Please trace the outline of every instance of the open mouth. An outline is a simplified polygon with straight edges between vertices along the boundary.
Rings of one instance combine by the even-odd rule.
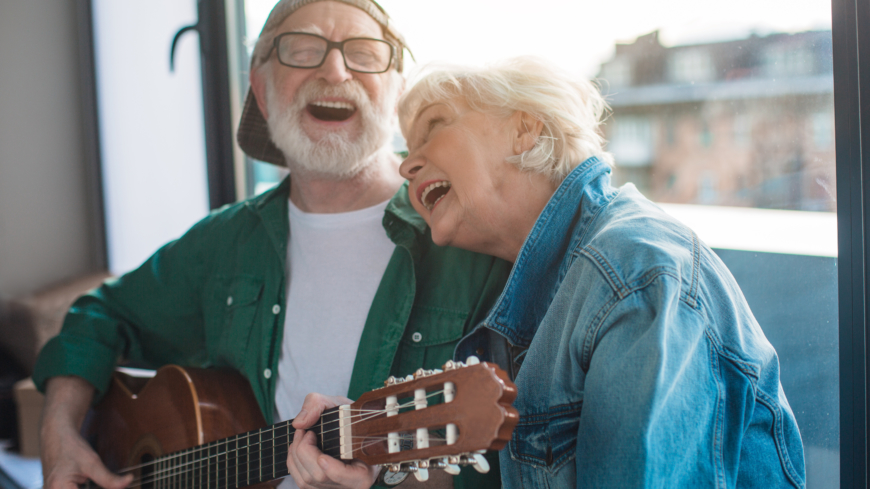
[[[356,107],[350,103],[338,101],[316,101],[307,105],[308,112],[316,119],[323,121],[335,122],[348,120],[356,111]]]
[[[430,184],[423,190],[420,197],[420,201],[427,210],[431,211],[439,201],[445,197],[450,190],[451,186],[451,183],[447,181],[439,181]]]

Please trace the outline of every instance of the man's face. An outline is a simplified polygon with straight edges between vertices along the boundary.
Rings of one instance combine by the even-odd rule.
[[[280,64],[274,52],[267,62],[271,65],[265,71],[265,115],[276,146],[284,152],[291,167],[335,178],[346,178],[355,175],[367,165],[375,154],[389,142],[392,133],[395,107],[401,80],[393,70],[379,74],[354,73],[346,68],[339,50],[331,50],[321,67],[310,69],[289,68]],[[382,38],[381,26],[363,11],[346,4],[322,0],[302,7],[287,18],[275,32],[306,32],[316,34],[337,42],[356,37]]]

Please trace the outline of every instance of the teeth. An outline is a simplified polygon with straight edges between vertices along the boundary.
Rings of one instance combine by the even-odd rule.
[[[425,188],[421,196],[422,203],[427,210],[431,210],[435,205],[439,201],[446,195],[446,193],[437,199],[431,204],[427,203],[427,197],[430,192],[436,188],[441,187],[451,187],[451,183],[446,181],[440,181],[431,184]]]
[[[328,108],[339,109],[344,109],[353,111],[356,108],[351,104],[346,102],[330,101],[316,101],[311,103],[311,105]]]

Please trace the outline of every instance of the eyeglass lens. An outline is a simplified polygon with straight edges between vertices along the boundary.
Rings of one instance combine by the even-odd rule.
[[[281,63],[300,68],[310,68],[319,66],[324,60],[327,54],[328,44],[326,40],[318,36],[303,34],[285,34],[280,38],[278,46],[278,56]],[[388,70],[391,59],[391,45],[385,41],[369,39],[350,39],[343,42],[342,52],[347,67],[352,70],[363,72],[382,72]]]

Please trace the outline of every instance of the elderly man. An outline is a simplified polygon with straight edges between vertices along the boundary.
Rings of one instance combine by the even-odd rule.
[[[315,413],[336,399],[306,395],[311,392],[354,397],[378,386],[389,374],[407,374],[419,368],[436,368],[452,356],[456,342],[483,317],[500,292],[511,265],[489,256],[434,245],[423,220],[413,211],[398,172],[399,159],[389,150],[397,99],[403,87],[401,72],[404,40],[373,0],[283,0],[274,7],[254,50],[249,93],[239,130],[239,143],[251,157],[290,167],[291,177],[268,193],[214,212],[179,239],[160,249],[140,268],[85,295],[71,309],[60,335],[47,344],[40,356],[33,380],[47,393],[42,429],[42,457],[47,488],[69,488],[90,479],[106,489],[120,489],[132,481],[109,473],[78,432],[90,403],[103,395],[118,357],[156,367],[171,363],[202,367],[232,367],[248,378],[267,423],[297,417],[297,429],[311,426]],[[378,472],[360,463],[346,464],[321,454],[300,429],[290,448],[286,485],[308,487],[369,486]],[[457,488],[499,484],[495,469],[487,479],[470,470],[453,479]]]

